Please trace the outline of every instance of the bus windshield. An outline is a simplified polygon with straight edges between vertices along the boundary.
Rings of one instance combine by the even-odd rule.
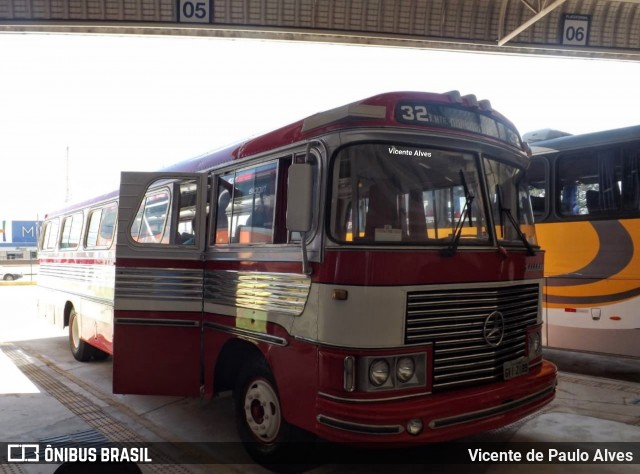
[[[524,178],[524,170],[488,157],[484,157],[484,164],[494,223],[496,228],[496,233],[499,243],[507,245],[526,245],[529,249],[531,245],[537,245],[536,241],[533,216],[528,188]]]
[[[474,154],[459,151],[391,144],[355,144],[342,149],[335,159],[333,171],[331,230],[332,237],[338,242],[364,244],[380,244],[417,243],[444,245],[452,243],[457,232],[459,241],[487,246],[490,242],[488,233],[480,183],[478,162]]]

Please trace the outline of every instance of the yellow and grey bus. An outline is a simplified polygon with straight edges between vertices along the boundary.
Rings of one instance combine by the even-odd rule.
[[[527,176],[539,245],[545,250],[544,323],[543,342],[549,347],[640,357],[640,125],[619,129],[548,139],[531,143],[533,157]]]

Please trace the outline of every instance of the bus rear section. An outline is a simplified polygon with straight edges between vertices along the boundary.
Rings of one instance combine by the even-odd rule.
[[[389,93],[324,112],[226,150],[183,162],[160,173],[123,173],[118,203],[118,230],[115,251],[113,320],[114,392],[205,396],[233,390],[240,437],[256,460],[267,463],[284,458],[301,432],[337,442],[394,446],[446,441],[502,426],[535,412],[555,397],[556,368],[541,357],[543,254],[537,245],[529,198],[523,175],[529,160],[515,128],[486,102],[457,94]]]
[[[68,328],[70,352],[78,361],[105,360],[113,351],[113,310],[114,292],[115,236],[117,213],[117,198],[112,194],[87,201],[47,215],[44,219],[39,241],[39,267],[37,308],[39,315],[60,328]]]

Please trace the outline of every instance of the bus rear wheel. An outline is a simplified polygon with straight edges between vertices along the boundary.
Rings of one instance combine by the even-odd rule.
[[[286,422],[282,415],[281,405],[274,378],[266,362],[262,360],[253,362],[246,366],[239,374],[234,392],[234,398],[236,413],[236,419],[239,435],[247,451],[254,460],[261,464],[269,464],[289,461],[293,451],[291,445],[293,437],[294,428]]]
[[[80,339],[80,331],[77,313],[74,308],[71,308],[69,316],[69,343],[71,352],[75,359],[82,362],[89,361],[93,355],[93,347],[88,344],[84,341]]]

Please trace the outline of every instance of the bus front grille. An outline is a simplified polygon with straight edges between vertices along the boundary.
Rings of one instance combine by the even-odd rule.
[[[507,285],[500,284],[470,288],[452,288],[442,287],[433,290],[408,293],[405,332],[405,345],[433,343],[433,390],[437,391],[503,380],[503,363],[525,356],[526,333],[528,328],[536,325],[538,320],[540,287],[538,283]],[[484,337],[487,319],[495,312],[499,312],[504,322],[504,333],[499,345],[491,346]]]

